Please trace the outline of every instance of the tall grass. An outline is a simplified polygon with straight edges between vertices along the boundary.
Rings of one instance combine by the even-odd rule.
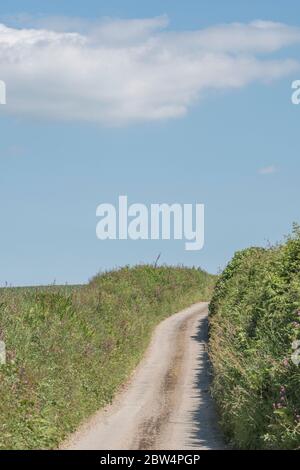
[[[7,349],[7,364],[0,367],[0,449],[21,449],[54,448],[88,416],[111,401],[118,387],[123,383],[140,360],[155,325],[169,315],[195,301],[208,299],[215,279],[201,270],[169,267],[139,266],[131,269],[127,268],[97,276],[86,286],[70,288],[65,287],[18,289],[0,289],[0,339],[5,341]]]
[[[266,249],[252,248],[237,253],[226,268],[217,282],[210,306],[210,352],[214,370],[213,393],[219,407],[223,428],[229,440],[237,447],[255,449],[295,449],[300,447],[300,367],[292,362],[293,342],[300,339],[300,230],[296,226],[293,235],[283,244]]]

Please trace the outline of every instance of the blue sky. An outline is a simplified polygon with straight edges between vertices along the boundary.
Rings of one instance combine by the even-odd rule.
[[[181,116],[162,119],[152,119],[150,104],[134,119],[118,115],[113,125],[104,113],[94,119],[82,118],[78,110],[79,119],[62,118],[50,109],[49,100],[42,105],[50,111],[41,115],[17,101],[12,93],[22,90],[16,76],[12,78],[12,87],[4,74],[9,73],[0,67],[0,79],[6,79],[8,88],[7,105],[0,107],[0,194],[1,220],[0,243],[1,249],[0,284],[24,285],[83,282],[100,270],[140,262],[153,262],[160,251],[162,262],[200,266],[214,273],[221,269],[236,250],[252,245],[261,245],[279,240],[291,231],[293,221],[300,222],[299,201],[300,186],[298,181],[300,166],[297,138],[300,120],[300,108],[291,104],[291,82],[300,78],[300,69],[292,70],[271,80],[251,80],[241,86],[200,91],[200,98],[190,92],[185,112]],[[113,1],[8,1],[0,2],[0,21],[11,28],[40,28],[41,17],[45,27],[59,17],[87,18],[150,19],[167,15],[169,23],[165,28],[172,33],[204,29],[226,23],[247,23],[258,20],[284,23],[299,28],[300,6],[296,1],[255,1],[251,2],[231,1]],[[154,203],[159,202],[204,203],[206,207],[205,248],[198,252],[185,252],[183,241],[98,241],[95,236],[96,206],[102,202],[116,203],[119,194],[127,194],[130,202]],[[278,60],[299,60],[300,44],[296,41],[271,53],[260,51],[260,57],[269,56]],[[44,93],[29,86],[31,102],[35,99],[34,93]],[[261,169],[271,169],[262,175]]]

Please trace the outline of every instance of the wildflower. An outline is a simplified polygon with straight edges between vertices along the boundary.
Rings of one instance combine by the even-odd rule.
[[[286,357],[282,362],[282,364],[285,366],[283,367],[288,367],[289,365],[289,361]]]

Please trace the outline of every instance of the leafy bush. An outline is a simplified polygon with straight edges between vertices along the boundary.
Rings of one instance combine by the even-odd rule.
[[[217,281],[210,307],[210,354],[214,369],[213,393],[219,407],[222,425],[226,435],[233,445],[241,448],[294,449],[300,447],[300,368],[291,359],[295,342],[300,339],[300,229],[295,226],[293,234],[284,244],[266,249],[252,248],[237,253]]]
[[[31,449],[56,447],[66,435],[75,430],[81,421],[112,400],[117,389],[126,379],[141,358],[155,325],[167,316],[197,300],[208,300],[215,278],[200,270],[168,267],[139,266],[131,269],[127,268],[97,276],[87,286],[38,288],[0,289],[0,339],[5,341],[7,349],[7,364],[0,367],[0,449]]]

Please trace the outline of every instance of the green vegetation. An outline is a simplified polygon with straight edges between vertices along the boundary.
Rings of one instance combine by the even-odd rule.
[[[0,289],[0,339],[5,341],[7,349],[7,364],[0,367],[0,449],[21,449],[54,448],[86,418],[98,409],[111,401],[117,389],[128,377],[141,358],[156,324],[169,315],[196,301],[209,299],[215,278],[200,270],[168,267],[139,266],[131,269],[127,268],[97,276],[87,286],[40,288]]]
[[[284,244],[266,249],[252,248],[237,253],[218,279],[210,307],[210,352],[214,370],[213,394],[217,401],[221,417],[221,422],[226,435],[233,445],[240,448],[295,449],[300,447],[300,368],[290,359],[296,345],[292,343],[300,338],[300,229],[295,227],[293,235],[287,239]]]

